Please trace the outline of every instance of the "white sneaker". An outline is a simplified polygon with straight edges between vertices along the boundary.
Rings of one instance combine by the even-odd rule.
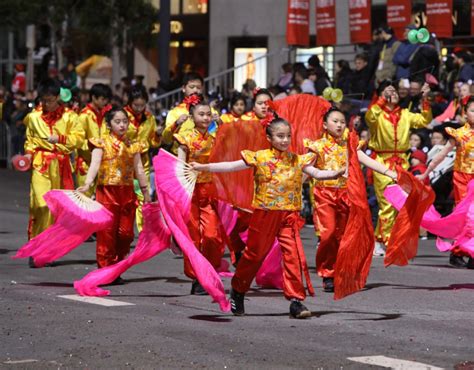
[[[375,242],[375,247],[373,253],[374,256],[385,256],[385,247],[383,243],[379,242]]]

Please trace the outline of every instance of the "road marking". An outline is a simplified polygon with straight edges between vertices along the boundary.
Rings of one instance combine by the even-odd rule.
[[[108,307],[119,306],[127,306],[134,305],[136,304],[131,303],[102,298],[98,297],[82,296],[74,294],[75,295],[62,295],[57,297],[61,298],[77,301],[86,303],[95,304]]]
[[[35,359],[25,359],[23,360],[11,360],[3,362],[5,364],[23,364],[37,362],[39,361]]]
[[[376,365],[393,369],[398,370],[406,370],[410,369],[421,370],[443,370],[443,368],[438,367],[418,362],[398,359],[384,356],[369,356],[365,357],[352,357],[348,358],[349,360],[361,363],[372,365]]]

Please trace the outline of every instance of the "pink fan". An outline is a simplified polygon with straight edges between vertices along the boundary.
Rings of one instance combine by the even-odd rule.
[[[152,203],[143,205],[143,216],[144,222],[143,229],[139,236],[138,242],[133,252],[125,259],[116,264],[109,266],[90,272],[82,279],[73,283],[76,290],[80,295],[95,296],[102,296],[109,295],[110,291],[99,288],[99,285],[109,284],[130,268],[135,265],[142,263],[157,255],[170,246],[170,232],[164,220],[158,203]]]
[[[40,234],[35,237],[22,247],[13,258],[20,258],[33,257],[34,262],[37,267],[42,267],[46,264],[52,262],[65,255],[85,241],[93,233],[104,229],[109,226],[112,221],[112,214],[99,203],[74,190],[51,190],[43,196],[55,219],[55,223]]]
[[[172,195],[174,201],[187,211],[184,215],[188,217],[192,197],[198,173],[193,170],[191,166],[165,150],[161,149],[153,161],[155,170],[156,185],[163,193]]]

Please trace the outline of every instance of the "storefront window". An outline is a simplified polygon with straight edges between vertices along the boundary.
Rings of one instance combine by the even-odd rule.
[[[206,0],[183,0],[183,14],[206,14],[208,9],[208,1]]]
[[[267,48],[236,48],[234,52],[234,67],[242,66],[234,70],[234,89],[241,91],[243,84],[248,80],[254,80],[257,86],[267,86],[267,58],[262,57],[267,54]]]
[[[307,62],[309,58],[313,55],[317,55],[318,56],[322,66],[323,66],[331,79],[333,78],[334,70],[334,49],[331,45],[327,47],[305,48],[298,48],[296,52],[296,62],[300,62],[308,66]]]

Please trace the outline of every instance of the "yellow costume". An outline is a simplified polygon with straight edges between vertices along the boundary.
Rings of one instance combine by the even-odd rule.
[[[179,145],[180,144],[176,141],[173,142],[173,135],[178,133],[182,135],[194,129],[194,123],[191,118],[188,117],[179,127],[175,124],[179,117],[184,114],[189,116],[189,111],[187,107],[186,103],[183,102],[168,112],[168,114],[166,118],[165,127],[162,134],[162,140],[163,144],[172,144],[171,152],[176,155]],[[211,109],[212,115],[217,114],[217,110]]]
[[[376,155],[375,160],[385,165],[391,169],[398,165],[405,169],[409,168],[408,155],[410,130],[425,127],[431,122],[432,118],[431,108],[428,102],[424,101],[422,107],[422,113],[412,113],[407,109],[401,109],[398,106],[391,110],[387,107],[385,98],[380,97],[377,102],[370,107],[365,116],[366,122],[369,128],[370,134],[369,148],[373,150]],[[374,187],[379,206],[379,216],[376,231],[376,237],[378,241],[387,242],[396,216],[396,211],[384,197],[383,192],[388,185],[393,184],[393,180],[388,177],[378,173],[374,172]]]
[[[74,150],[81,147],[84,141],[84,132],[78,120],[77,114],[71,110],[60,106],[56,111],[45,113],[40,109],[36,109],[26,116],[24,120],[26,131],[25,154],[32,154],[32,172],[30,194],[30,218],[27,237],[31,238],[39,234],[52,224],[54,220],[43,198],[44,194],[53,189],[74,188],[69,154]],[[47,138],[53,134],[59,136],[59,142],[55,144],[48,143]]]
[[[302,169],[307,165],[311,164],[315,157],[315,153],[308,153],[304,155],[298,155],[287,152],[281,152],[274,148],[255,152],[247,150],[242,151],[242,157],[246,164],[254,168],[255,187],[252,206],[259,209],[272,210],[298,211],[301,209],[302,185]]]
[[[141,158],[144,170],[147,177],[148,185],[150,184],[150,179],[151,163],[149,153],[150,148],[157,148],[160,146],[161,138],[156,133],[157,127],[155,118],[150,112],[135,113],[131,107],[127,106],[125,107],[129,120],[129,124],[127,133],[127,137],[133,142],[139,142],[142,149],[141,154]],[[137,191],[137,198],[139,202],[136,212],[136,222],[139,233],[141,231],[143,222],[142,213],[143,195],[141,191]]]
[[[225,113],[220,116],[222,123],[231,123],[236,122],[240,120],[246,120],[242,118],[245,115],[239,116],[234,115],[236,114],[230,113]]]
[[[91,104],[87,104],[87,106],[83,108],[79,115],[79,121],[85,133],[85,139],[84,144],[81,148],[77,150],[77,155],[75,168],[77,185],[80,186],[84,185],[91,160],[91,153],[88,141],[91,139],[102,137],[105,132],[107,132],[107,128],[104,117],[104,111],[100,112],[95,109]],[[86,195],[91,196],[95,191],[95,186],[91,186]]]

